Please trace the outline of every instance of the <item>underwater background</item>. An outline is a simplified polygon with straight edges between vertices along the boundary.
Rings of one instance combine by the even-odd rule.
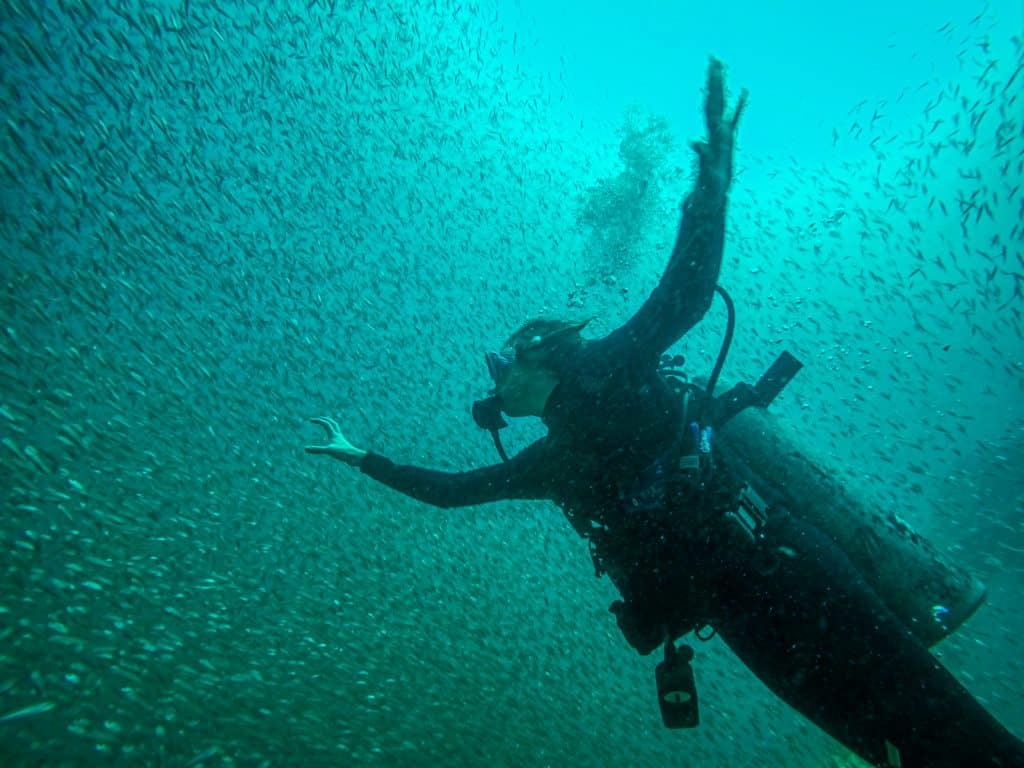
[[[1015,734],[1024,734],[1024,223],[1024,53],[1020,2],[716,3],[366,2],[132,2],[3,0],[0,5],[2,319],[0,323],[0,760],[4,766],[150,765],[159,766],[805,766],[858,764],[845,751],[776,699],[715,639],[696,648],[702,720],[696,731],[665,731],[654,695],[654,657],[637,657],[606,610],[616,593],[594,575],[586,547],[552,504],[511,502],[446,512],[411,501],[303,448],[323,438],[308,418],[331,414],[355,444],[402,461],[455,471],[497,461],[489,435],[473,426],[468,405],[490,389],[482,354],[532,316],[595,317],[587,334],[604,335],[641,304],[665,266],[693,170],[708,55],[724,59],[729,90],[752,92],[740,130],[722,277],[739,313],[725,378],[755,380],[784,347],[806,364],[771,409],[795,440],[838,472],[850,489],[893,512],[989,585],[988,603],[935,652]],[[678,347],[694,375],[706,375],[718,351],[726,314],[719,303]],[[540,434],[539,423],[514,424],[505,445],[516,451]]]

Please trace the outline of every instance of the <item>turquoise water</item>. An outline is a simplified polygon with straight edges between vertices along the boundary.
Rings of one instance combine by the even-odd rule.
[[[664,267],[691,172],[707,55],[723,57],[731,90],[752,91],[741,128],[723,277],[740,313],[726,376],[755,378],[784,346],[807,364],[772,409],[857,492],[900,515],[989,585],[989,603],[937,653],[1016,734],[1024,733],[1020,613],[1024,571],[1024,255],[1022,18],[1018,2],[866,4],[860,11],[752,4],[691,13],[662,2],[554,7],[550,4],[163,3],[19,2],[0,5],[2,312],[0,340],[0,546],[0,757],[5,765],[200,765],[797,766],[845,763],[848,755],[774,698],[715,640],[697,649],[703,724],[692,733],[663,730],[653,692],[653,662],[628,648],[606,609],[615,592],[594,576],[586,548],[551,504],[512,502],[461,511],[427,509],[302,448],[322,436],[306,419],[330,413],[355,443],[402,461],[455,470],[496,461],[489,437],[472,424],[468,405],[489,390],[482,355],[535,313],[595,316],[594,334],[615,328],[640,304]],[[725,322],[719,305],[680,347],[695,370],[711,367]],[[538,424],[514,425],[505,442],[514,451],[538,434]]]

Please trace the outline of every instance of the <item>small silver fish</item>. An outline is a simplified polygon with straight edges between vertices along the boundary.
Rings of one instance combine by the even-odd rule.
[[[182,768],[191,768],[219,754],[220,750],[216,745],[205,750],[188,761]]]
[[[8,722],[21,719],[43,713],[47,712],[55,708],[55,704],[51,702],[41,702],[9,713],[0,717],[0,723]]]

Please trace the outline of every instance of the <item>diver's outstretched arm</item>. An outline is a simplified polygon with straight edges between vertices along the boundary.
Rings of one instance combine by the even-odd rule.
[[[310,420],[327,431],[327,444],[306,446],[306,453],[328,455],[356,467],[364,474],[406,495],[433,506],[448,508],[473,505],[505,499],[552,499],[553,476],[559,469],[559,465],[551,460],[550,447],[545,440],[536,441],[508,461],[465,472],[444,472],[411,465],[397,465],[382,455],[355,447],[344,435],[336,422],[328,417],[317,417]]]
[[[646,301],[627,323],[599,342],[610,356],[620,360],[627,356],[639,361],[657,361],[659,355],[699,322],[711,304],[721,265],[724,241],[727,194],[732,178],[734,142],[738,123],[746,103],[747,93],[743,90],[731,115],[726,114],[723,66],[712,57],[708,69],[705,106],[707,139],[691,144],[699,157],[699,171],[695,186],[684,202],[677,238],[670,260],[660,281]]]

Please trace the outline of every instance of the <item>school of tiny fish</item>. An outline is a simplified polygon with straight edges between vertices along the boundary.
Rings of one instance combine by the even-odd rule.
[[[341,464],[302,453],[319,438],[307,418],[331,413],[354,442],[404,462],[454,470],[496,462],[489,436],[473,427],[468,405],[489,389],[482,353],[532,314],[595,315],[594,333],[613,329],[645,298],[665,263],[690,175],[666,171],[648,186],[614,184],[615,136],[597,146],[560,106],[555,85],[507,64],[521,40],[505,32],[489,3],[225,3],[8,0],[0,12],[2,305],[0,324],[0,536],[0,763],[11,766],[656,765],[840,765],[843,753],[774,698],[715,641],[698,649],[703,724],[691,735],[662,730],[653,696],[653,663],[629,650],[607,611],[614,590],[594,577],[585,546],[551,505],[514,502],[472,510],[432,510],[372,484]],[[851,104],[849,124],[822,128],[855,159],[811,169],[792,159],[738,153],[723,277],[740,311],[727,377],[754,379],[783,347],[807,365],[774,407],[802,442],[832,462],[848,483],[908,521],[989,583],[989,603],[939,654],[1011,730],[1024,731],[1021,594],[1024,559],[1024,43],[991,38],[986,16],[934,31],[958,45],[959,79],[895,84],[891,102]],[[628,121],[663,169],[692,166],[686,135],[665,146],[663,122]],[[710,368],[724,324],[719,306],[682,346],[689,366]],[[886,110],[918,96],[925,105],[914,133],[889,131]],[[642,228],[601,232],[601,209],[648,210]],[[744,120],[782,120],[757,96]],[[530,426],[510,430],[511,450],[537,436]],[[623,230],[631,233],[622,253],[586,254],[587,244],[620,248]],[[696,94],[703,73],[688,73],[674,88]]]

